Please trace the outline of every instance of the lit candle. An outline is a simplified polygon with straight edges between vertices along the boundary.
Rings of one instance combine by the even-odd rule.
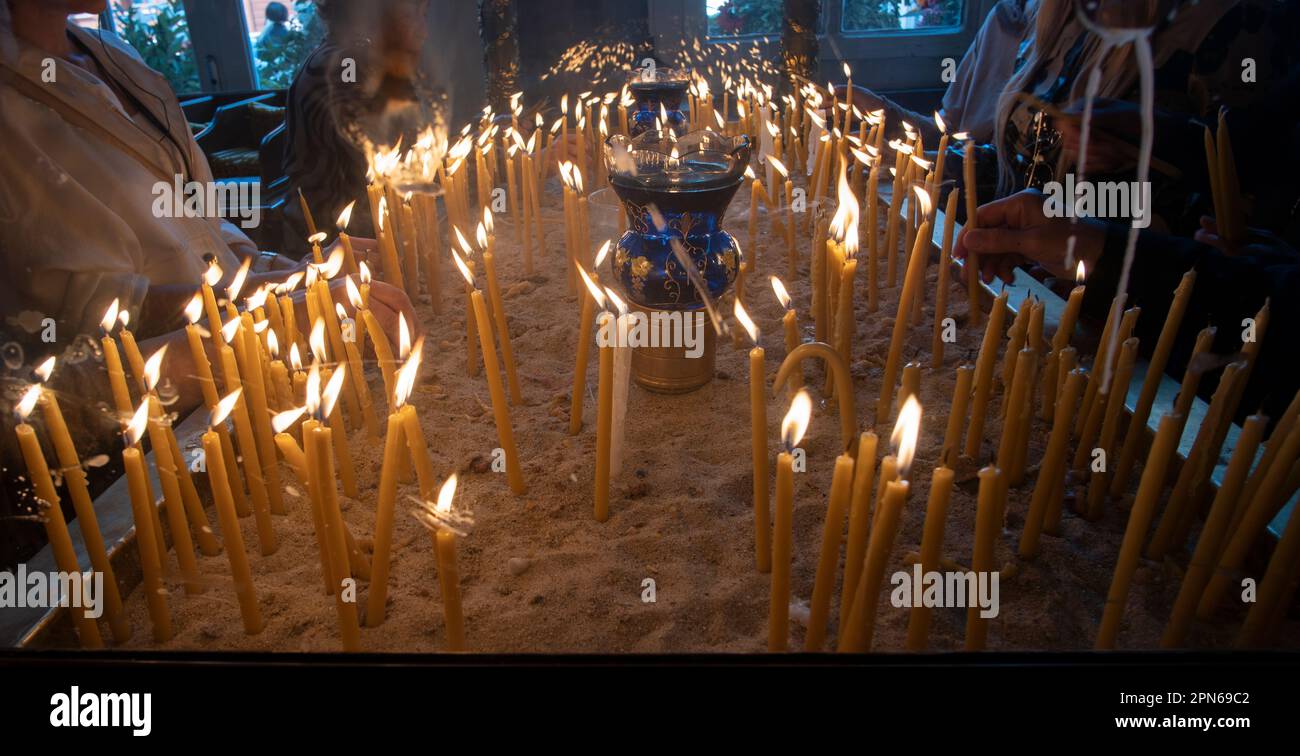
[[[1001,524],[1003,489],[1000,469],[989,465],[979,471],[979,484],[974,545],[970,569],[976,573],[976,578],[994,570],[996,554],[996,536]],[[965,651],[976,651],[985,649],[988,629],[987,619],[981,616],[982,609],[977,602],[970,602],[967,611],[966,632],[964,645]]]
[[[479,344],[481,337],[479,330],[479,322],[483,323],[485,328],[490,328],[489,322],[478,320],[473,303],[472,297],[475,287],[468,282],[465,286],[466,351],[467,367],[467,374],[471,377],[476,377],[480,371]],[[475,271],[473,261],[467,258],[472,252],[472,247],[458,227],[453,226],[453,230],[460,248],[466,256],[462,261],[472,277]],[[458,254],[452,249],[453,257]],[[495,352],[492,359],[495,361]]]
[[[1293,427],[1285,438],[1271,441],[1270,445],[1279,444],[1277,454],[1262,476],[1252,495],[1249,480],[1245,493],[1250,495],[1239,518],[1219,556],[1216,568],[1198,604],[1197,616],[1208,620],[1218,608],[1224,595],[1235,582],[1242,567],[1264,529],[1285,503],[1284,486],[1295,460],[1300,454],[1300,429]]]
[[[852,348],[856,327],[854,307],[854,282],[857,266],[856,256],[859,246],[859,204],[846,178],[843,166],[839,170],[837,188],[838,206],[830,227],[831,234],[842,242],[845,259],[838,278],[837,308],[833,323],[837,349],[846,363],[852,364]]]
[[[478,332],[489,390],[492,401],[498,438],[505,456],[509,486],[517,494],[525,494],[527,489],[520,466],[508,406],[497,360],[486,307],[481,293],[474,285],[473,273],[460,255],[452,250],[453,259],[470,289],[470,299],[477,322],[481,325]]]
[[[146,488],[147,477],[143,457],[137,445],[144,433],[148,419],[149,408],[146,400],[133,416],[124,435],[126,446],[122,454],[131,502],[144,591],[155,642],[164,643],[172,637],[171,619],[166,597],[167,593],[162,581],[162,558],[158,545],[160,541],[154,530],[156,518],[149,512],[156,507],[151,495]]]
[[[940,465],[955,467],[960,451],[961,433],[970,399],[975,372],[975,367],[965,363],[957,368],[954,394],[947,422],[943,445],[941,450]]]
[[[821,546],[811,603],[808,629],[805,639],[805,651],[820,651],[824,643],[833,585],[838,567],[840,545],[844,526],[844,518],[849,507],[853,475],[854,460],[851,454],[843,453],[836,457],[826,515],[823,525]]]
[[[242,392],[232,411],[245,477],[252,500],[252,507],[259,535],[259,543],[262,555],[268,556],[277,550],[276,538],[270,518],[269,501],[259,462],[253,427]],[[239,319],[233,319],[219,331],[225,342],[218,345],[226,392],[232,394],[242,387],[234,352],[229,343],[236,338],[240,323]]]
[[[118,322],[119,300],[114,299],[100,323],[104,333],[101,344],[115,408],[122,422],[131,415],[131,400],[120,355],[112,333]]]
[[[738,298],[734,303],[734,314],[754,345],[749,353],[751,432],[752,488],[755,529],[756,564],[760,573],[771,572],[771,543],[768,504],[768,453],[767,408],[765,392],[766,371],[764,350],[758,343],[759,331]]]
[[[785,312],[782,318],[782,322],[786,354],[792,353],[800,344],[800,340],[797,316],[786,288],[779,278],[773,275],[770,279],[775,295]],[[791,395],[804,385],[804,375],[801,363],[798,372],[787,385]]]
[[[576,353],[577,354],[571,399],[569,435],[576,435],[581,429],[583,421],[582,415],[586,389],[586,378],[595,312],[593,297],[582,297],[580,323]],[[589,291],[599,291],[599,269],[605,258],[610,247],[610,240],[606,240],[596,255],[593,272],[589,275],[584,268],[579,267],[579,273]]]
[[[793,451],[805,435],[811,415],[811,400],[805,390],[800,390],[792,400],[791,407],[782,422],[782,441],[785,449],[777,456],[776,494],[769,611],[768,650],[772,652],[786,652],[788,643],[791,558],[792,554],[793,482]]]
[[[204,433],[201,440],[205,455],[209,480],[234,584],[236,596],[246,634],[252,635],[261,632],[263,625],[255,588],[253,583],[231,491],[220,438],[215,429],[222,427],[226,418],[233,409],[239,398],[238,390],[220,401],[212,411],[209,420],[209,430]]]
[[[340,213],[336,220],[336,227],[338,231],[338,239],[343,251],[345,268],[349,274],[356,275],[360,272],[349,235],[346,232],[355,204],[353,199]]]
[[[1167,364],[1183,320],[1196,278],[1196,270],[1189,270],[1183,276],[1177,288],[1161,329],[1160,335],[1147,367],[1140,395],[1134,409],[1111,482],[1109,494],[1116,497],[1126,490],[1139,447],[1145,440],[1147,424]]]
[[[1099,437],[1095,449],[1102,449],[1109,459],[1113,459],[1116,452],[1115,445],[1122,413],[1124,409],[1138,348],[1138,338],[1128,338],[1122,345],[1118,365],[1113,376]],[[1109,465],[1103,465],[1100,470],[1092,470],[1087,493],[1087,518],[1096,521],[1102,516],[1105,499],[1110,480]]]
[[[418,342],[402,368],[397,371],[393,409],[389,416],[380,472],[379,495],[376,512],[370,585],[367,608],[365,614],[367,627],[377,627],[383,622],[386,603],[392,539],[393,516],[404,441],[408,454],[414,447],[422,453],[415,454],[422,499],[431,494],[432,468],[414,409],[406,403],[416,380],[422,352],[422,342]],[[419,433],[418,439],[411,431]]]
[[[1001,430],[997,455],[997,465],[1010,484],[1014,486],[1011,471],[1017,448],[1027,444],[1029,440],[1026,434],[1022,434],[1013,414],[1009,412]],[[1007,394],[1010,398],[1008,403],[1018,411],[1027,405],[1027,398],[1033,363],[1037,357],[1036,349],[1024,348],[1017,351],[1015,376]]]
[[[1226,471],[1209,512],[1186,571],[1169,620],[1161,639],[1161,648],[1175,648],[1182,646],[1198,602],[1215,566],[1219,552],[1227,535],[1230,520],[1268,423],[1268,417],[1257,414],[1248,418],[1236,443]]]
[[[954,479],[953,469],[939,465],[933,472],[921,543],[920,562],[923,575],[939,569],[942,550],[945,522]],[[907,632],[906,647],[908,651],[922,651],[927,647],[932,610],[922,602],[912,606]]]
[[[35,513],[43,523],[48,541],[58,569],[66,575],[82,575],[56,490],[50,475],[47,463],[34,430],[26,421],[42,394],[42,387],[38,383],[29,388],[16,408],[19,422],[15,430],[28,473],[28,479],[43,510]],[[70,610],[82,648],[99,649],[104,645],[95,621],[88,613],[86,607]],[[106,580],[111,578],[111,571],[106,574]],[[129,638],[129,625],[125,631]],[[120,598],[118,612],[120,618]],[[115,626],[115,638],[118,631]]]
[[[910,487],[907,477],[915,452],[922,412],[921,404],[913,397],[909,397],[900,409],[899,416],[891,437],[897,463],[897,477],[885,483],[884,496],[879,501],[861,577],[858,580],[848,623],[839,640],[838,651],[854,653],[870,652],[874,633],[878,599],[887,563],[893,547]]]
[[[842,586],[839,619],[839,631],[842,635],[849,619],[849,612],[861,574],[866,551],[872,518],[870,504],[876,466],[876,454],[878,439],[874,432],[867,431],[860,435],[854,471],[847,538],[845,548],[845,565]]]
[[[1060,502],[1052,503],[1052,498],[1063,479],[1065,468],[1065,459],[1070,439],[1070,429],[1077,404],[1084,382],[1085,374],[1078,370],[1072,370],[1067,377],[1060,400],[1055,408],[1055,416],[1046,451],[1040,468],[1019,544],[1019,554],[1022,559],[1031,559],[1037,555],[1039,540],[1050,507],[1059,511]]]
[[[1040,418],[1046,422],[1054,416],[1057,388],[1063,377],[1060,371],[1059,358],[1063,349],[1067,348],[1076,325],[1086,288],[1083,283],[1087,275],[1083,262],[1079,261],[1076,270],[1076,286],[1071,290],[1064,310],[1058,322],[1058,326],[1053,338],[1046,362]]]
[[[351,652],[360,651],[360,634],[358,617],[354,605],[345,600],[344,581],[351,579],[346,535],[337,499],[337,487],[334,473],[332,429],[320,422],[332,414],[342,387],[342,380],[333,380],[317,402],[309,395],[308,411],[319,414],[315,426],[303,432],[308,468],[312,475],[312,494],[320,513],[329,555],[328,561],[343,650]]]
[[[380,196],[378,202],[375,226],[378,238],[377,242],[381,255],[383,280],[398,288],[405,289],[403,274],[397,252],[395,240],[395,231],[393,227],[393,215],[386,196]]]
[[[245,311],[241,316],[242,325],[236,337],[240,339],[244,357],[242,364],[244,369],[242,386],[246,389],[256,445],[256,452],[262,467],[262,477],[267,491],[270,513],[278,515],[286,514],[270,422],[271,416],[267,399],[261,358],[251,315]]]
[[[457,535],[456,528],[457,516],[453,511],[452,505],[457,484],[457,477],[454,473],[444,483],[439,491],[436,504],[431,507],[427,504],[416,515],[432,530],[440,589],[442,594],[447,636],[447,651],[457,652],[465,651],[464,625],[457,559]]]
[[[921,259],[928,253],[930,245],[929,195],[920,187],[915,187],[916,194],[924,219],[909,260],[893,329],[876,412],[876,420],[878,424],[886,421],[891,414],[895,384],[897,379],[904,342],[911,315],[911,303],[922,287],[924,266]]]
[[[166,437],[167,431],[162,419],[161,405],[155,393],[155,388],[159,377],[161,362],[166,350],[164,346],[151,355],[143,371],[146,394],[143,402],[148,406],[149,418],[147,428],[154,457],[154,465],[161,485],[171,538],[184,581],[187,594],[201,593],[203,589],[199,576],[196,557],[177,476],[177,461],[172,458],[170,445]],[[208,525],[204,519],[202,526]]]
[[[966,216],[965,229],[973,229],[978,227],[978,201],[976,179],[976,144],[974,139],[967,139],[965,145],[963,163],[963,177],[966,205]],[[963,267],[965,275],[967,292],[969,300],[969,321],[971,326],[978,326],[982,315],[979,304],[979,291],[981,286],[978,257],[975,253],[969,251]]]
[[[96,571],[104,574],[105,614],[110,624],[114,638],[119,643],[125,643],[131,636],[130,626],[125,617],[114,573],[106,551],[87,483],[87,478],[55,394],[44,389],[39,394],[49,440],[55,451],[66,487],[74,507],[91,565]],[[37,367],[35,372],[42,381],[47,381],[54,368],[55,358],[51,356]]]
[[[358,339],[343,340],[343,345],[346,356],[348,371],[352,384],[355,388],[364,424],[368,437],[372,440],[377,440],[379,436],[378,421],[376,416],[368,387],[364,378],[363,365],[358,347]],[[348,318],[346,312],[340,303],[334,303],[337,318],[341,320]],[[354,319],[353,328],[360,334]],[[276,362],[280,366],[283,370],[283,364]]]
[[[1006,311],[1007,291],[1003,290],[994,303],[984,335],[976,365],[975,384],[975,391],[972,398],[971,421],[967,432],[964,450],[965,456],[975,459],[979,456],[984,434],[983,430],[989,397],[992,387],[994,369]]]
[[[515,359],[511,341],[507,317],[494,263],[493,244],[491,235],[492,219],[490,208],[484,208],[484,221],[477,226],[477,239],[483,252],[483,260],[492,310],[502,354],[511,404],[518,406],[524,403],[520,386],[516,371]]]
[[[1144,468],[1135,501],[1131,510],[1106,602],[1095,645],[1097,650],[1108,650],[1114,648],[1130,586],[1140,556],[1141,548],[1156,507],[1171,457],[1176,449],[1183,424],[1183,417],[1172,412],[1162,418]]]
[[[954,237],[955,221],[959,190],[953,189],[949,194],[945,209],[945,214],[937,278],[936,295],[931,347],[932,353],[931,368],[942,367],[946,343],[943,337],[945,326],[944,322],[947,318],[947,305],[950,286],[949,279],[951,264],[951,251]]]

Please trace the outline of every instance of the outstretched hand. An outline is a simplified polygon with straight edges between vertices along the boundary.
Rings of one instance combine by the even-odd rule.
[[[1049,218],[1044,211],[1045,196],[1036,190],[1028,190],[978,207],[976,228],[965,227],[958,238],[954,250],[954,257],[965,261],[972,252],[976,255],[982,280],[989,284],[997,277],[1008,283],[1014,281],[1014,268],[1027,264],[1038,264],[1057,277],[1071,276],[1074,271],[1067,268],[1066,258],[1070,234],[1078,234],[1073,259],[1083,262],[1086,269],[1093,269],[1101,256],[1105,238],[1104,225],[1087,219],[1080,219],[1076,224],[1067,218]]]

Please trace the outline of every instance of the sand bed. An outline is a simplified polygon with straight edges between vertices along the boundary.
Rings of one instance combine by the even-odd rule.
[[[565,290],[558,190],[552,179],[547,203],[548,247],[531,279],[506,301],[526,406],[511,409],[529,493],[516,497],[488,463],[497,442],[485,379],[466,374],[464,303],[450,263],[444,264],[444,315],[435,317],[426,298],[415,304],[427,335],[423,377],[413,396],[440,479],[455,470],[462,475],[456,503],[473,509],[473,531],[460,541],[460,566],[468,648],[478,652],[765,652],[769,579],[754,568],[747,350],[719,341],[715,380],[687,396],[662,396],[632,386],[629,398],[626,464],[612,485],[610,518],[603,525],[592,518],[596,361],[589,365],[584,430],[575,437],[567,434],[579,299]],[[1035,419],[1025,484],[1011,491],[995,560],[1002,566],[1000,615],[989,622],[988,648],[1024,650],[1091,649],[1128,514],[1128,500],[1110,503],[1102,520],[1088,523],[1071,512],[1068,500],[1059,536],[1043,535],[1041,555],[1030,563],[1015,559],[1015,549],[1046,440],[1046,427]],[[243,633],[224,555],[199,558],[208,587],[202,595],[186,596],[172,555],[167,579],[175,636],[160,649],[331,651],[340,647],[333,599],[323,592],[315,534],[303,491],[294,483],[286,499],[289,515],[273,518],[280,546],[269,558],[259,555],[253,517],[240,520],[266,627],[254,637]],[[361,634],[367,651],[437,652],[445,647],[442,611],[430,534],[411,514],[414,484],[399,491],[386,622]],[[974,360],[984,328],[967,328],[966,297],[954,283],[948,313],[958,321],[958,344],[949,345],[942,369],[928,367],[936,268],[931,265],[924,319],[909,333],[904,357],[922,359],[924,421],[910,496],[886,574],[905,568],[904,554],[919,550],[930,473],[938,457],[958,363]],[[817,404],[806,441],[809,472],[796,476],[792,601],[806,604],[812,591],[833,461],[840,448],[838,408],[813,391]],[[1185,554],[1162,563],[1140,562],[1119,637],[1119,648],[1155,648],[1177,592]],[[859,271],[858,323],[852,370],[862,428],[873,413],[896,307],[897,290],[883,289],[878,312],[866,312],[865,263]],[[770,380],[785,352],[780,325],[781,308],[767,286],[768,274],[785,274],[785,245],[772,233],[760,233],[758,274],[751,282],[746,303],[763,332]],[[349,434],[359,480],[358,498],[341,497],[344,519],[365,548],[373,532],[381,442],[367,442],[362,429]],[[960,464],[946,527],[943,554],[963,566],[970,563],[975,513],[974,462]],[[882,590],[873,649],[901,651],[909,610],[893,607]],[[525,280],[509,218],[499,218],[497,252],[503,290]],[[929,641],[934,650],[961,649],[966,610],[936,609]],[[800,237],[800,278],[788,282],[806,339],[811,339],[807,237]],[[1228,646],[1241,616],[1230,612],[1212,626],[1198,625],[1188,637],[1193,647]],[[126,600],[135,635],[128,646],[153,648],[143,592],[137,587]],[[744,242],[748,192],[739,192],[726,225]],[[783,397],[768,405],[773,454],[787,400]],[[993,456],[1001,422],[990,408],[983,461]],[[805,631],[792,611],[790,648],[801,650]],[[840,590],[837,574],[828,640],[834,646]],[[642,602],[643,580],[654,579],[656,602]],[[822,386],[822,369],[809,362],[810,385]],[[373,364],[368,376],[374,398],[383,393]],[[367,587],[362,580],[356,607],[364,611]]]

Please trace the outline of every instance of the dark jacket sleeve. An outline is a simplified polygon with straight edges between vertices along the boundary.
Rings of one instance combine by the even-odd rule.
[[[1276,421],[1300,387],[1300,350],[1296,349],[1297,328],[1300,324],[1300,259],[1288,248],[1266,251],[1254,246],[1251,254],[1229,256],[1206,244],[1147,230],[1140,232],[1128,283],[1129,305],[1143,308],[1136,329],[1143,354],[1150,354],[1158,339],[1180,278],[1189,268],[1197,270],[1197,279],[1166,372],[1179,380],[1187,366],[1198,332],[1209,324],[1218,328],[1212,351],[1228,360],[1243,347],[1244,319],[1253,318],[1268,299],[1270,311],[1257,362],[1239,409],[1238,419],[1260,410]],[[1083,313],[1093,320],[1104,321],[1119,283],[1128,228],[1113,223],[1108,230],[1104,253],[1088,280]],[[1219,379],[1217,371],[1201,380],[1200,394],[1208,399]]]

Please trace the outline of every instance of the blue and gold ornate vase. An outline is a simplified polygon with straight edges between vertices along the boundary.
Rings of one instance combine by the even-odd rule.
[[[619,240],[611,260],[612,278],[621,285],[632,308],[655,327],[649,329],[654,335],[685,333],[684,337],[638,346],[633,353],[634,378],[644,387],[665,392],[685,392],[702,386],[712,378],[714,329],[707,322],[701,290],[714,302],[735,282],[742,256],[735,239],[721,227],[726,209],[743,180],[751,146],[746,136],[724,137],[706,129],[679,137],[668,131],[648,131],[631,139],[615,134],[606,144],[606,158],[610,173],[610,183],[626,211],[628,229]]]
[[[684,72],[667,68],[638,68],[633,71],[628,82],[628,89],[634,100],[630,113],[629,133],[634,138],[645,132],[658,130],[661,125],[681,136],[686,131],[687,118],[681,107],[689,87],[689,80]]]

